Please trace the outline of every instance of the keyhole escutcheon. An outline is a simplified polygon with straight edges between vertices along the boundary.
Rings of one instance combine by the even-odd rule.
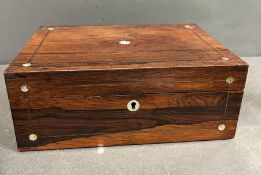
[[[137,111],[140,107],[140,103],[136,100],[132,100],[130,101],[129,101],[127,105],[127,109],[130,111]]]

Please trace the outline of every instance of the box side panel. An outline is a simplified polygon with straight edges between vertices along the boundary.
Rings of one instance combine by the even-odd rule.
[[[13,85],[12,83],[7,83],[8,81],[8,73],[5,73],[4,76],[6,84],[6,88],[9,101],[11,113],[12,114],[12,118],[15,132],[16,140],[18,148],[22,146],[21,141],[20,133],[26,133],[26,134],[30,133],[30,127],[28,127],[27,123],[23,126],[19,125],[18,126],[16,121],[25,121],[25,122],[29,121],[28,114],[28,109],[26,105],[25,100],[21,98],[16,98],[16,96],[11,89],[12,89]],[[23,104],[21,110],[22,110],[28,115],[25,115],[21,117],[17,115],[15,115],[15,109],[18,108],[16,107],[20,105]],[[16,103],[15,104],[13,103],[12,102],[12,101]],[[11,99],[13,100],[10,100]]]

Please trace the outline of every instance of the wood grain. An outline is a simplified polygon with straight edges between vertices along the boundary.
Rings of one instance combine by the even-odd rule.
[[[18,144],[19,148],[18,147],[19,151],[39,150],[54,149],[76,148],[83,147],[111,146],[123,145],[142,144],[160,143],[179,142],[190,141],[209,140],[232,139],[235,135],[237,120],[226,120],[227,129],[223,132],[216,130],[221,121],[216,121],[198,124],[190,125],[176,125],[168,127],[164,126],[164,131],[160,125],[154,129],[146,129],[139,132],[127,132],[111,134],[102,134],[98,136],[79,136],[75,137],[71,136],[51,137],[40,137],[38,142],[31,142],[28,140],[19,140]],[[48,143],[46,144],[40,144],[38,143]]]
[[[76,106],[69,109],[56,107],[50,108],[46,106],[41,109],[30,109],[30,121],[28,118],[28,111],[21,109],[12,110],[13,117],[15,115],[14,123],[16,130],[16,136],[20,147],[40,146],[47,145],[53,142],[53,138],[58,142],[66,138],[87,138],[91,137],[98,138],[104,135],[108,136],[120,133],[132,134],[141,133],[145,130],[152,133],[157,132],[157,138],[160,132],[164,138],[164,134],[170,132],[189,132],[193,133],[194,131],[199,132],[211,130],[217,130],[217,123],[221,124],[224,118],[231,121],[236,122],[238,118],[241,101],[242,97],[242,93],[234,93],[230,92],[228,101],[226,101],[228,94],[223,92],[209,93],[181,94],[173,95],[169,94],[169,104],[166,106],[166,100],[164,95],[153,97],[151,103],[146,103],[147,107],[153,106],[153,108],[142,108],[136,112],[131,112],[126,109],[122,109],[123,107],[112,102],[112,106],[116,105],[119,109],[102,109],[104,105],[96,110],[85,109],[79,110]],[[32,133],[37,134],[41,139],[36,142],[29,141],[28,136]],[[190,141],[190,136],[183,135],[183,141]],[[215,122],[215,128],[210,124]],[[155,104],[160,106],[155,109]],[[64,103],[65,107],[69,103]],[[230,109],[229,112],[225,108]],[[231,132],[227,130],[223,132]]]
[[[233,67],[201,68],[195,67],[195,68],[156,69],[104,71],[72,72],[64,72],[52,74],[50,73],[11,74],[6,75],[6,83],[9,88],[7,89],[12,106],[16,106],[15,104],[24,104],[24,97],[20,90],[21,85],[26,84],[30,87],[30,91],[27,94],[30,100],[54,98],[79,98],[91,96],[118,95],[153,93],[193,92],[222,91],[242,91],[244,88],[247,71],[247,67]],[[226,78],[231,76],[235,78],[235,82],[229,86],[226,82]]]
[[[120,25],[108,26],[89,26],[67,27],[52,27],[55,29],[50,32],[46,26],[39,29],[39,30],[20,53],[10,67],[5,71],[9,73],[14,72],[46,72],[55,71],[82,70],[136,69],[140,69],[158,67],[166,68],[167,67],[193,67],[195,64],[199,67],[212,66],[239,66],[241,65],[246,66],[247,64],[234,54],[204,32],[196,25],[190,23],[191,28],[186,28],[186,25],[128,25],[124,26]],[[33,65],[29,68],[25,68],[21,66],[21,62],[24,63],[30,61]],[[132,43],[129,45],[120,45],[119,41],[128,40]],[[228,57],[231,61],[224,61],[221,57]],[[38,48],[36,52],[32,52],[34,48]]]
[[[84,147],[155,143],[161,143],[185,141],[225,139],[233,138],[235,134],[248,68],[247,64],[225,47],[203,31],[200,27],[194,24],[180,24],[178,25],[123,25],[101,26],[52,26],[53,30],[48,30],[48,27],[41,27],[32,37],[5,72],[5,79],[14,125],[18,147],[20,151]],[[134,99],[138,100],[141,104],[139,111],[133,112],[127,110],[127,102]],[[20,87],[25,84],[29,87],[29,92],[21,92]],[[37,141],[31,141],[28,137],[32,133],[38,136]],[[218,130],[218,126],[223,123],[227,126],[223,132]],[[122,45],[118,43],[122,40],[130,40],[130,45]],[[226,83],[227,77],[233,77],[235,81],[231,84]],[[30,67],[21,66],[27,62],[31,63]]]

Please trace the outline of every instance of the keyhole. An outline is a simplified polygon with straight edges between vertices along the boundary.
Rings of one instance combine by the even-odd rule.
[[[133,110],[135,110],[136,102],[132,102],[131,105]]]
[[[127,109],[130,111],[137,111],[140,107],[140,105],[138,101],[136,100],[133,100],[129,101],[127,105]]]

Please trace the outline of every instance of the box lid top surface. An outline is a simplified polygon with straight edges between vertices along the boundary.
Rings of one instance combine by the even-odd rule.
[[[164,68],[181,67],[198,67],[221,66],[246,66],[247,64],[203,31],[196,24],[182,24],[178,25],[122,25],[100,26],[86,26],[54,27],[41,27],[33,36],[6,71],[6,73],[23,72],[38,72],[61,71],[107,70],[130,69]]]

